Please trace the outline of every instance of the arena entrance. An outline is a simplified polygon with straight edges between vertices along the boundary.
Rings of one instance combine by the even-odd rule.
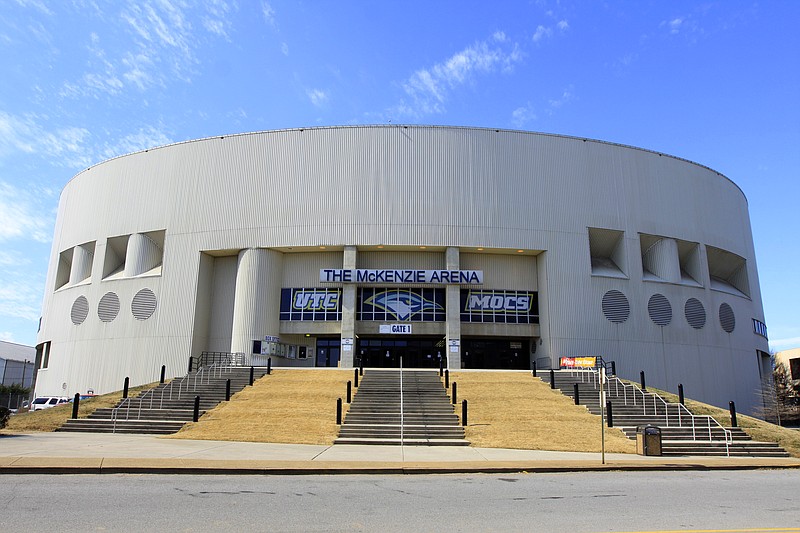
[[[462,368],[497,369],[530,369],[530,358],[529,354],[530,340],[526,338],[522,339],[507,338],[497,339],[482,338],[478,339],[463,339],[462,344]]]
[[[393,368],[399,368],[401,355],[404,368],[439,368],[439,359],[445,356],[445,339],[441,337],[417,337],[402,339],[394,337],[359,337],[357,340],[355,365],[360,366],[362,359],[364,367]]]

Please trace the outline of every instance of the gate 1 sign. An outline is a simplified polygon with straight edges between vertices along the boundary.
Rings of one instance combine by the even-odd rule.
[[[379,326],[379,330],[381,334],[412,334],[412,326],[409,324],[383,324]]]

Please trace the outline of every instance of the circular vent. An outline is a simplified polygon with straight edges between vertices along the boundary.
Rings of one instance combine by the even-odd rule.
[[[605,317],[610,321],[614,323],[622,323],[626,321],[630,313],[630,308],[628,300],[624,294],[616,290],[610,290],[604,294],[602,301],[602,310]]]
[[[735,327],[735,317],[732,309],[730,305],[726,303],[720,305],[719,311],[719,315],[720,323],[724,331],[728,333],[732,333]]]
[[[114,320],[118,314],[120,309],[120,304],[118,296],[112,292],[107,292],[101,299],[98,305],[98,316],[102,322],[110,322]]]
[[[157,302],[156,297],[152,290],[145,288],[136,293],[131,304],[131,311],[135,318],[141,320],[145,320],[151,317],[155,310]]]
[[[660,326],[666,326],[671,322],[672,316],[672,311],[671,306],[666,297],[661,294],[655,294],[648,300],[648,312],[651,320],[656,324]]]
[[[88,300],[83,296],[79,296],[74,302],[71,309],[71,319],[74,325],[78,325],[82,324],[88,316],[89,308]]]
[[[698,300],[694,298],[689,298],[685,304],[685,316],[687,321],[693,328],[698,329],[703,328],[706,322],[706,313],[702,303]]]

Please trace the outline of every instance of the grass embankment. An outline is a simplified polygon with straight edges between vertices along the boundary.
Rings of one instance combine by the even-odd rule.
[[[468,425],[466,429],[466,437],[473,446],[495,448],[588,452],[601,452],[601,421],[599,416],[591,415],[584,406],[575,406],[573,400],[525,372],[455,372],[450,376],[458,385],[458,402],[465,398],[468,402]],[[611,453],[635,453],[635,442],[628,440],[618,428],[605,428],[605,451]]]
[[[0,433],[43,432],[53,432],[67,421],[72,415],[73,403],[68,403],[42,410],[20,413],[11,416],[5,429],[1,430]],[[122,398],[122,390],[81,400],[78,414],[79,418],[85,418],[97,409],[114,407]],[[138,396],[141,392],[154,387],[158,383],[154,383],[129,389],[129,397]]]
[[[786,428],[755,418],[737,413],[737,425],[746,432],[753,440],[765,442],[776,442],[794,457],[800,457],[800,431]],[[693,400],[685,399],[685,405],[694,415],[708,415],[712,417],[723,427],[730,427],[730,411]],[[648,387],[648,391],[652,390],[668,401],[676,403],[680,400],[678,396],[668,392]]]
[[[172,438],[258,442],[331,445],[338,434],[338,427],[335,422],[336,398],[345,398],[347,381],[353,377],[352,371],[328,371],[293,369],[275,369],[271,374],[260,379],[249,387],[207,413],[196,423],[188,424]],[[347,404],[343,404],[343,412],[346,412]]]

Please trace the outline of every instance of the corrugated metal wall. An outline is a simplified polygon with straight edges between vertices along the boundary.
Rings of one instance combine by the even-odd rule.
[[[533,288],[547,295],[547,315],[542,321],[543,350],[552,358],[573,353],[599,352],[618,359],[635,377],[642,368],[654,374],[653,386],[683,379],[705,389],[709,397],[740,396],[758,387],[751,378],[755,349],[767,350],[766,339],[752,335],[750,318],[763,319],[747,204],[742,192],[730,181],[706,167],[653,152],[582,139],[529,133],[465,128],[378,126],[307,129],[231,136],[184,143],[122,157],[94,166],[75,177],[62,192],[44,301],[40,342],[52,341],[51,365],[38,380],[42,392],[58,393],[65,382],[70,391],[130,373],[134,382],[149,379],[165,360],[180,373],[191,350],[207,340],[209,346],[225,346],[231,297],[230,259],[214,258],[214,281],[209,283],[200,252],[228,250],[233,255],[246,248],[306,248],[359,246],[358,267],[443,268],[445,247],[460,248],[462,268],[481,268],[494,288]],[[643,282],[641,233],[700,245],[688,265],[700,262],[700,284]],[[162,274],[149,277],[119,275],[105,281],[107,250],[128,244],[114,237],[161,231],[165,230]],[[749,280],[750,298],[710,289],[706,245],[744,259],[744,272],[732,281]],[[615,258],[625,275],[614,278],[591,275],[588,227],[623,231],[623,240]],[[88,283],[55,291],[60,253],[88,242],[97,242]],[[286,254],[281,284],[301,286],[318,279],[318,268],[340,265],[340,252]],[[613,325],[601,313],[602,296],[609,290],[619,290],[630,300],[630,319]],[[155,313],[145,321],[131,317],[131,299],[142,288],[150,288],[159,300]],[[660,292],[672,305],[674,319],[665,327],[655,325],[647,314],[647,301]],[[708,325],[698,330],[687,325],[681,310],[688,297],[701,300],[708,314]],[[97,319],[97,303],[107,291],[116,293],[120,302],[120,315],[108,323]],[[731,335],[720,330],[717,314],[722,302],[732,306],[738,325]],[[80,295],[88,298],[90,313],[81,325],[72,324],[70,308]],[[508,249],[512,255],[481,255],[477,247]],[[538,267],[532,254],[544,251]],[[518,248],[532,255],[515,257]]]

